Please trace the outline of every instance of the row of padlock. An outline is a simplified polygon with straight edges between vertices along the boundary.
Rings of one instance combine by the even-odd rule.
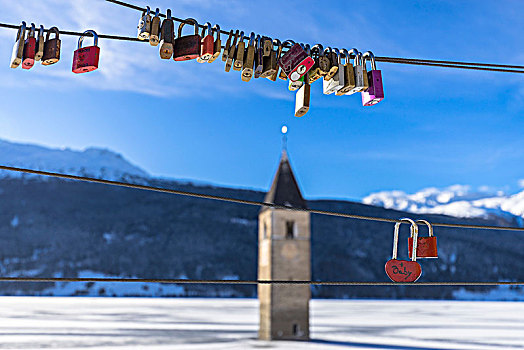
[[[35,62],[41,61],[42,65],[46,66],[54,64],[60,60],[61,48],[61,40],[58,38],[60,33],[57,27],[53,27],[47,30],[47,35],[44,40],[45,29],[41,25],[36,38],[36,27],[34,23],[31,24],[31,28],[27,29],[26,22],[23,22],[18,30],[11,58],[11,68],[16,68],[21,65],[23,69],[30,69],[34,66]],[[72,72],[77,73],[85,73],[98,69],[100,50],[98,46],[98,36],[94,30],[87,30],[80,37],[78,43],[78,48],[74,53]],[[91,34],[94,38],[94,46],[82,48],[82,44],[84,39],[87,34]],[[52,39],[51,34],[55,34]]]
[[[231,30],[222,52],[220,26],[207,22],[199,34],[199,23],[195,19],[189,18],[180,23],[176,37],[174,20],[171,15],[171,10],[167,10],[166,17],[162,22],[158,7],[153,16],[150,7],[146,7],[139,20],[137,37],[141,40],[148,40],[152,46],[159,46],[159,54],[162,59],[172,59],[178,61],[196,60],[201,63],[212,63],[222,54],[226,73],[232,69],[241,72],[241,79],[247,82],[253,78],[267,78],[275,82],[277,78],[289,81],[289,90],[296,91],[295,116],[303,116],[309,110],[310,96],[310,84],[319,79],[323,79],[323,94],[350,95],[358,92],[362,92],[362,102],[364,106],[371,106],[381,101],[384,97],[381,71],[377,70],[373,54],[369,51],[364,54],[355,49],[341,50],[328,48],[324,50],[322,45],[308,46],[288,40],[281,44],[280,40],[258,35],[252,32],[248,37],[243,32]],[[190,35],[182,35],[184,24],[194,25],[194,33]],[[371,61],[371,70],[367,72],[366,65],[367,58]],[[354,63],[349,62],[354,58]]]
[[[415,221],[408,218],[404,218],[395,224],[393,246],[392,258],[386,263],[385,268],[386,273],[391,280],[395,282],[414,282],[420,278],[422,271],[420,264],[415,260],[422,258],[438,258],[437,241],[436,236],[434,236],[433,229],[430,223],[425,220],[421,220]],[[408,255],[411,260],[401,260],[397,259],[399,234],[400,226],[404,222],[411,224],[410,231],[410,236],[408,239]],[[419,237],[418,227],[417,223],[421,223],[428,226],[429,236],[425,237]]]

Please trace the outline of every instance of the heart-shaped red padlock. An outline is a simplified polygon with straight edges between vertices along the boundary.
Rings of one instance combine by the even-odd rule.
[[[386,273],[391,280],[395,282],[414,282],[420,278],[422,272],[421,267],[419,263],[415,261],[408,261],[392,259],[386,263],[385,268]]]
[[[392,259],[386,263],[385,268],[386,273],[393,282],[414,282],[418,280],[422,273],[422,270],[420,264],[416,262],[417,252],[418,228],[417,224],[412,219],[404,218],[395,224],[393,248]],[[401,260],[397,259],[399,233],[400,225],[404,222],[411,223],[411,233],[413,237],[413,248],[411,257],[411,261]]]

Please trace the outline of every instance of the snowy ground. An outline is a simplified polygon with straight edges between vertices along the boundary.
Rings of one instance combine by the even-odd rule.
[[[434,349],[524,349],[524,303],[513,302],[417,301],[351,301],[313,300],[311,304],[312,342],[263,342],[255,340],[258,324],[257,300],[251,299],[172,299],[150,298],[82,298],[0,297],[0,349],[31,349],[40,348],[63,349],[177,349],[249,349],[253,348],[294,349],[404,349],[411,350]]]

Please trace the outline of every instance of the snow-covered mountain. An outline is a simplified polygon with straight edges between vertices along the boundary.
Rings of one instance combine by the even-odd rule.
[[[413,194],[408,194],[402,191],[386,191],[371,194],[363,199],[363,203],[371,205],[380,206],[390,209],[394,209],[416,213],[424,213],[441,214],[465,218],[478,217],[487,218],[491,216],[498,216],[508,218],[516,217],[520,218],[524,218],[524,191],[515,194],[509,195],[500,192],[472,191],[469,186],[457,185],[442,189],[434,188],[427,188]]]
[[[6,141],[0,139],[0,164],[9,166],[26,168],[52,172],[62,172],[67,174],[100,178],[111,180],[122,180],[134,178],[148,178],[149,174],[143,170],[129,162],[119,154],[106,149],[94,148],[89,148],[82,151],[72,150],[68,148],[64,149],[54,149],[36,145],[16,143]],[[13,177],[28,176],[23,174],[8,171],[0,171],[0,176],[5,177]]]

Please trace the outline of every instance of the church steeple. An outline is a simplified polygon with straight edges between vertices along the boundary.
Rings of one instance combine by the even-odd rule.
[[[271,188],[267,194],[264,201],[267,203],[271,203],[284,206],[288,206],[305,209],[307,205],[302,195],[289,161],[287,150],[283,149],[278,169],[275,175]]]

